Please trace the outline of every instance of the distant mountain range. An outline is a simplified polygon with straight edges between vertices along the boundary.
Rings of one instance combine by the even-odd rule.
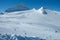
[[[6,11],[5,9],[5,12],[10,12],[21,11],[28,10],[30,9],[23,4],[21,4],[14,7],[10,8],[9,7]]]

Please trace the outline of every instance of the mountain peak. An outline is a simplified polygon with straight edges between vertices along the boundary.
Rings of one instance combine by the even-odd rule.
[[[43,7],[40,8],[41,10],[45,8]]]
[[[41,7],[39,10],[39,12],[43,14],[47,14],[47,12],[46,12],[44,7]]]
[[[42,7],[38,10],[40,11],[44,11],[44,7]]]

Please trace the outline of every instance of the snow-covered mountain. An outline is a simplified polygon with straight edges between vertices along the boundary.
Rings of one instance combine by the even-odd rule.
[[[14,12],[6,13],[4,15],[0,15],[0,33],[3,34],[13,34],[25,36],[30,37],[37,37],[42,38],[48,40],[60,40],[60,12],[50,10],[46,9],[43,7],[41,7],[41,8],[37,10],[34,8],[31,10],[22,11],[18,11]]]
[[[9,12],[21,11],[28,10],[30,9],[23,4],[21,4],[14,7],[10,8],[9,8],[6,10],[4,11],[6,12],[10,13]]]

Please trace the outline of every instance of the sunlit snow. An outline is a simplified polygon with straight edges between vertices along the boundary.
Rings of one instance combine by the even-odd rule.
[[[45,10],[42,6],[41,8],[37,10],[34,8],[32,10],[20,11],[13,12],[9,13],[5,13],[4,15],[0,15],[0,33],[3,34],[13,34],[25,36],[25,34],[26,32],[26,36],[29,37],[33,37],[34,36],[48,40],[60,40],[60,12],[50,10],[46,9]]]

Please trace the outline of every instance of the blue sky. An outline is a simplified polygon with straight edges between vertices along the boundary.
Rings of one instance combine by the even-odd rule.
[[[60,0],[0,0],[0,12],[4,12],[7,8],[13,7],[19,5],[20,3],[24,3],[23,4],[31,9],[34,8],[38,9],[39,8],[42,6],[48,9],[60,11]]]

